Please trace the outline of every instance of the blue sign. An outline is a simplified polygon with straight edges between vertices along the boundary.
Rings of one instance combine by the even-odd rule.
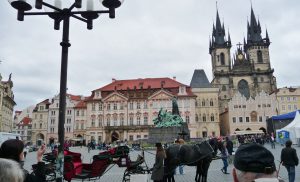
[[[284,139],[282,138],[289,139],[289,132],[285,130],[281,130],[283,131],[279,131],[278,134],[278,138]]]

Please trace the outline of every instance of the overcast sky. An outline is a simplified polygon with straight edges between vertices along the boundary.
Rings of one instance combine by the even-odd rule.
[[[95,20],[93,30],[87,30],[86,25],[82,22],[72,19],[70,27],[70,41],[72,45],[69,50],[68,83],[68,93],[89,96],[92,90],[99,88],[111,82],[112,78],[119,79],[130,79],[156,77],[171,77],[176,76],[179,82],[189,85],[194,69],[204,69],[210,81],[212,80],[211,61],[208,51],[209,36],[212,32],[212,26],[216,16],[216,1],[210,0],[125,0],[122,6],[116,10],[116,19],[109,19],[107,14],[103,14]],[[11,7],[7,1],[0,1],[0,57],[1,61],[0,70],[3,80],[7,80],[11,72],[14,85],[13,89],[17,105],[14,109],[21,110],[30,105],[34,105],[43,100],[52,97],[59,92],[61,48],[62,31],[53,30],[53,20],[46,16],[26,16],[23,22],[17,21],[17,11]],[[277,78],[277,87],[294,86],[300,86],[299,60],[300,36],[300,0],[252,0],[253,9],[262,24],[263,38],[267,27],[271,42],[270,49],[271,65],[275,70],[274,74]],[[235,51],[237,43],[242,42],[246,32],[247,19],[249,19],[251,4],[249,0],[218,0],[218,7],[221,20],[225,22],[226,34],[229,29],[233,46],[231,50],[231,55]],[[63,0],[72,2],[74,0]]]

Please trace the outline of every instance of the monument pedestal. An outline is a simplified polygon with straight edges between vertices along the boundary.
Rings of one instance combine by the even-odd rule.
[[[183,123],[182,126],[161,127],[157,127],[151,128],[149,130],[148,143],[154,144],[157,143],[174,143],[174,141],[178,138],[182,138],[186,141],[189,141],[190,139],[190,133],[188,128],[187,123]],[[186,135],[179,135],[182,133],[186,133]]]

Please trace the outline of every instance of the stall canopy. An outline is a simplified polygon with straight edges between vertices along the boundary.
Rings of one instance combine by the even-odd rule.
[[[283,140],[281,140],[279,136],[280,136],[279,133],[287,133],[289,134],[285,136],[289,136],[289,139],[295,144],[297,143],[297,139],[299,139],[300,137],[300,116],[299,111],[295,111],[294,114],[294,119],[291,123],[284,127],[278,130],[276,130],[277,138],[278,139],[283,142]],[[285,138],[284,136],[283,138]]]
[[[295,118],[295,115],[297,111],[300,112],[300,110],[298,110],[288,113],[276,116],[272,116],[272,120],[286,120],[290,119],[291,120]]]

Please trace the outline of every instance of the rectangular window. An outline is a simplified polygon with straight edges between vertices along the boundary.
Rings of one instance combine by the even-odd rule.
[[[133,124],[133,117],[130,117],[129,120],[129,125],[132,126]]]
[[[93,118],[91,122],[91,127],[95,127],[95,120]]]
[[[38,114],[35,114],[35,118],[36,120],[38,116],[36,115]]]
[[[234,116],[232,119],[233,123],[236,123],[236,118]]]
[[[124,124],[124,117],[122,117],[124,116],[120,117],[120,125],[123,126]]]
[[[133,135],[129,135],[129,141],[133,141]]]
[[[294,105],[294,110],[297,110],[297,105]]]
[[[82,122],[81,124],[81,128],[83,131],[84,127],[84,124]]]
[[[239,117],[239,122],[243,122],[243,117]]]
[[[147,109],[148,108],[147,101],[144,101],[144,109]]]
[[[102,111],[103,109],[103,104],[101,103],[99,103],[98,106],[99,111]]]
[[[144,135],[144,139],[147,139],[148,137],[148,135]]]
[[[116,109],[117,111],[117,103],[114,103],[113,107],[115,111]]]
[[[84,110],[81,111],[81,116],[82,116],[86,115],[84,114]]]
[[[45,110],[44,109],[44,106],[40,106],[39,109],[41,111]]]
[[[250,121],[249,117],[246,117],[246,122],[249,122]]]
[[[133,102],[130,102],[129,105],[129,109],[132,110],[133,110]]]
[[[285,110],[285,105],[282,105],[282,110]]]
[[[79,116],[80,114],[79,110],[76,111],[76,116]]]
[[[138,115],[137,120],[137,125],[140,125],[140,117]]]
[[[140,104],[140,102],[137,102],[137,109],[141,109]]]
[[[110,104],[108,102],[107,106],[107,110],[110,110],[111,108]]]
[[[141,135],[137,135],[137,139],[141,139]]]
[[[260,122],[264,121],[262,120],[262,116],[259,116],[259,122]]]
[[[295,97],[293,97],[293,100],[296,101],[298,99]]]
[[[144,125],[148,125],[148,117],[146,116],[144,116]]]
[[[120,103],[120,110],[123,110],[124,108],[124,103]]]
[[[291,110],[291,105],[288,105],[288,110]]]
[[[186,123],[188,123],[189,125],[190,120],[189,116],[187,116],[185,117]]]
[[[40,119],[43,119],[43,115],[41,113],[40,115]]]
[[[281,101],[284,101],[284,97],[281,97]]]
[[[95,103],[92,103],[92,111],[95,111]]]

